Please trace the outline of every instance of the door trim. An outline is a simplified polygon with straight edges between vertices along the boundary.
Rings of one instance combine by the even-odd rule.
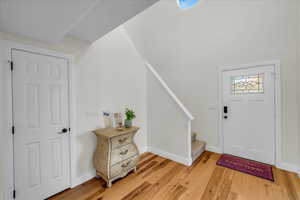
[[[219,102],[219,119],[218,117],[219,123],[219,145],[221,153],[224,153],[224,141],[223,118],[223,109],[222,109],[224,104],[223,97],[223,72],[228,71],[242,69],[261,67],[266,66],[270,66],[270,65],[274,66],[275,74],[275,88],[275,94],[274,98],[275,102],[275,142],[274,140],[275,146],[275,166],[278,166],[282,161],[282,151],[281,153],[282,147],[281,142],[282,138],[281,133],[281,92],[280,69],[280,60],[270,60],[272,61],[267,61],[255,63],[246,64],[230,66],[225,66],[219,67]]]
[[[7,124],[6,131],[4,138],[8,143],[7,153],[5,158],[8,162],[5,168],[8,175],[8,179],[7,188],[4,189],[5,193],[4,196],[8,199],[13,199],[13,192],[15,184],[14,181],[14,172],[13,143],[13,136],[10,131],[13,124],[13,114],[12,81],[12,75],[10,69],[10,65],[9,61],[13,58],[11,52],[14,50],[18,50],[42,55],[55,57],[62,58],[68,61],[68,74],[69,78],[68,83],[69,95],[69,121],[71,130],[69,139],[70,145],[70,187],[76,186],[76,152],[75,137],[77,132],[76,123],[77,116],[76,105],[76,95],[77,91],[75,86],[77,74],[77,69],[74,63],[74,57],[71,55],[43,49],[6,40],[0,40],[0,45],[2,49],[3,55],[3,62],[1,63],[5,69],[5,73],[7,89],[8,92],[6,101],[8,105],[9,109],[7,120]]]

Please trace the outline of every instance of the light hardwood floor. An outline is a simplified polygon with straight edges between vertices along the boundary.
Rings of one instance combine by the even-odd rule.
[[[206,151],[202,156],[196,160],[192,166],[188,167],[182,165],[155,155],[150,153],[143,154],[139,163],[137,172],[129,174],[128,176],[113,183],[112,188],[107,189],[103,180],[93,179],[75,188],[67,190],[49,199],[52,200],[146,200],[178,200],[251,200],[300,200],[300,180],[296,174],[281,170],[273,167],[275,182],[271,182],[266,180],[215,165],[220,155]]]

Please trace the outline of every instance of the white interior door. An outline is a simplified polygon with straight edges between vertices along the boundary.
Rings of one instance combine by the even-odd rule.
[[[12,50],[12,59],[14,64],[13,79],[13,112],[15,129],[14,140],[14,157],[16,197],[20,200],[39,200],[44,199],[70,187],[70,160],[69,137],[68,94],[68,62],[64,59],[16,50]]]
[[[263,66],[261,67],[257,67],[242,69],[227,71],[223,71],[223,99],[224,103],[223,114],[224,153],[230,154],[265,163],[271,164],[275,164],[275,75],[274,66]]]

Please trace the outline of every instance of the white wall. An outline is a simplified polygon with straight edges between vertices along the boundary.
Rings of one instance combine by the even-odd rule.
[[[95,149],[96,137],[90,132],[94,129],[100,127],[101,123],[100,114],[100,110],[105,108],[115,112],[123,112],[126,107],[132,108],[136,111],[137,117],[133,124],[142,127],[135,138],[140,151],[144,151],[147,142],[146,105],[146,75],[144,63],[124,31],[123,27],[120,27],[115,30],[91,45],[71,38],[68,38],[61,43],[57,44],[48,44],[9,34],[0,33],[0,40],[5,39],[41,48],[53,50],[60,52],[71,54],[76,56],[76,65],[78,71],[76,87],[77,91],[76,105],[77,115],[77,127],[75,148],[76,150],[76,175],[74,183],[78,184],[90,178],[95,175],[95,171],[92,165],[92,157]],[[8,149],[9,142],[11,138],[8,115],[9,109],[7,99],[10,91],[6,81],[10,73],[6,59],[1,59],[0,66],[0,119],[1,121],[0,126],[1,130],[0,139],[1,150],[0,175],[0,199],[2,198],[1,189],[3,189],[7,196],[11,189],[7,189],[9,179],[8,156],[2,149]],[[2,127],[2,122],[6,125]],[[4,163],[4,170],[2,168]],[[4,112],[1,111],[5,108]]]
[[[187,125],[189,120],[188,118],[178,105],[161,84],[156,78],[150,70],[147,70],[147,97],[148,135],[148,146],[149,150],[160,155],[184,164],[188,164],[191,159],[190,151],[188,151],[188,148],[192,148],[188,144],[189,140],[188,139],[189,134]]]
[[[300,78],[300,1],[298,1],[298,21],[297,25],[298,31],[298,42],[297,40],[298,46],[298,58],[297,62],[298,68],[297,74],[298,82],[299,84]],[[298,154],[299,166],[300,166],[300,110],[300,106],[299,106],[298,107],[298,135],[299,139]],[[298,97],[297,101],[298,105],[299,105],[300,105],[300,87],[298,87]],[[299,168],[298,170],[298,174],[300,178],[300,167]]]
[[[146,136],[147,132],[146,115],[146,78],[144,62],[131,44],[123,28],[120,27],[91,45],[81,57],[79,63],[80,69],[78,82],[78,86],[79,91],[78,96],[78,133],[77,137],[78,157],[78,168],[77,173],[78,177],[87,175],[93,171],[92,161],[92,156],[95,149],[96,138],[90,131],[100,126],[100,121],[98,113],[103,109],[108,109],[115,112],[124,112],[126,107],[133,108],[136,112],[137,118],[134,122],[134,124],[141,127],[141,129],[136,136],[136,141],[140,150],[143,151],[147,145]]]
[[[281,59],[282,123],[282,156],[283,162],[293,165],[298,165],[298,149],[299,144],[298,114],[297,89],[299,85],[297,74],[297,27],[299,22],[297,18],[297,0],[266,0],[262,1],[218,0],[208,0],[192,9],[184,10],[178,9],[175,1],[163,0],[127,23],[125,27],[134,42],[145,58],[153,65],[195,117],[193,124],[193,130],[199,133],[201,139],[207,141],[209,147],[220,147],[218,135],[218,103],[219,99],[218,92],[218,67],[223,66],[243,64],[277,59]]]
[[[4,158],[3,160],[5,151],[4,150],[5,142],[3,139],[3,137],[1,137],[0,141],[0,200],[4,200],[5,176],[5,170],[4,172],[5,167]],[[5,84],[3,84],[3,81],[1,81],[0,88],[0,136],[2,136],[3,133],[4,135],[4,124],[6,120],[5,118],[4,111],[5,106],[4,101],[5,100],[4,95],[3,96],[5,90],[4,89]],[[0,80],[6,80],[5,79],[4,67],[3,69],[1,62],[0,64]],[[2,58],[3,52],[2,54],[2,50],[0,47],[0,63],[3,59]]]

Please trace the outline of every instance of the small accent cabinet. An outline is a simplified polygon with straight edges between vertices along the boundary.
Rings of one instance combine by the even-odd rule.
[[[124,130],[118,130],[114,128],[103,128],[93,131],[97,138],[97,147],[96,151],[94,155],[94,165],[96,169],[97,176],[102,177],[107,183],[107,187],[111,187],[114,180],[124,177],[132,170],[136,171],[136,167],[139,159],[139,152],[137,147],[134,141],[134,137],[139,129],[138,127],[133,127],[129,128],[124,128]]]

